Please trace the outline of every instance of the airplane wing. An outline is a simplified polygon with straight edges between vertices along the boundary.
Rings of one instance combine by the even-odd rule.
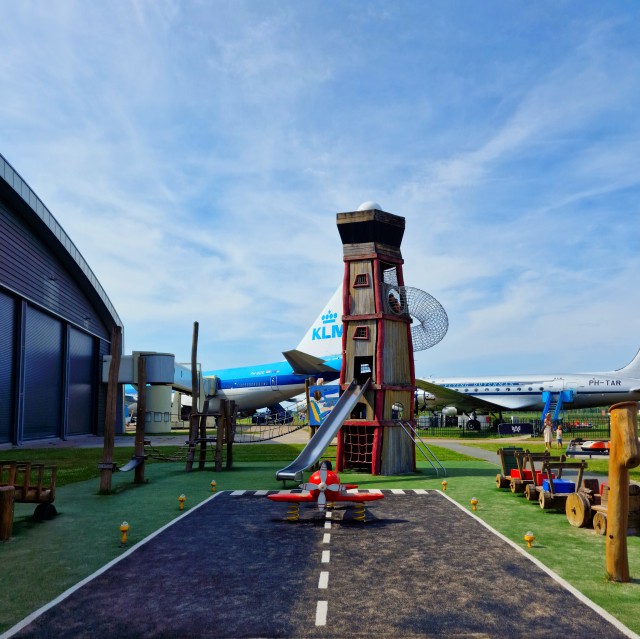
[[[435,396],[435,400],[428,400],[428,406],[437,410],[451,405],[464,412],[469,413],[475,410],[486,410],[494,412],[506,409],[508,407],[491,402],[466,394],[429,382],[419,379],[415,380],[416,387],[429,393]]]
[[[288,492],[280,493],[271,494],[267,495],[267,498],[273,501],[293,503],[297,503],[314,502],[314,503],[318,500],[312,496],[311,492],[294,493]]]
[[[341,492],[336,495],[329,496],[327,499],[330,503],[331,501],[340,502],[361,502],[378,500],[383,498],[384,494],[380,492],[375,493],[347,492]]]
[[[336,369],[329,366],[322,359],[295,349],[283,352],[283,355],[292,368],[294,373],[304,375],[316,375],[320,373],[331,373],[336,374]]]

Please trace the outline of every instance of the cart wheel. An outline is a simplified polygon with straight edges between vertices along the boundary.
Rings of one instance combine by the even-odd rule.
[[[525,488],[525,496],[528,501],[538,501],[539,497],[538,496],[538,492],[534,484],[528,484]]]
[[[544,510],[547,509],[551,509],[552,505],[553,497],[551,493],[543,490],[539,494],[539,502],[540,508]]]
[[[607,521],[607,517],[605,513],[599,512],[595,512],[593,519],[593,526],[596,533],[602,536],[606,534]]]
[[[565,506],[565,512],[568,520],[571,525],[577,527],[590,527],[591,525],[592,516],[591,509],[588,498],[584,495],[576,492],[569,495],[567,498]]]
[[[37,521],[41,521],[50,520],[54,518],[57,514],[57,510],[52,503],[42,503],[37,506],[34,512],[33,518]]]

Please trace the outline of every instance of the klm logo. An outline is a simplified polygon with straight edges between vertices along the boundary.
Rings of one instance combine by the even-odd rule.
[[[333,313],[329,310],[326,314],[322,315],[322,327],[313,328],[312,333],[312,341],[336,338],[341,338],[342,336],[343,329],[342,325],[336,323],[338,313]]]

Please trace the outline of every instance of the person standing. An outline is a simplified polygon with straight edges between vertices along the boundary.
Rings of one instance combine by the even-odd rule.
[[[545,447],[545,452],[550,452],[551,448],[552,436],[553,424],[551,414],[547,413],[544,420],[543,430],[543,434]]]
[[[562,448],[562,439],[563,433],[561,424],[558,424],[556,431],[556,445],[558,449]]]

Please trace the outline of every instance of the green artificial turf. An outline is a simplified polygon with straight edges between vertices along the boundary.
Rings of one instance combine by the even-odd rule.
[[[80,473],[93,472],[93,478],[60,486],[55,500],[60,515],[51,521],[37,523],[32,520],[33,505],[16,504],[12,541],[0,545],[0,563],[5,584],[11,584],[11,597],[4,588],[0,610],[0,633],[121,554],[119,525],[125,519],[130,525],[127,547],[133,545],[180,515],[178,496],[184,493],[186,511],[211,496],[210,481],[215,478],[218,490],[256,489],[275,490],[283,487],[275,478],[275,471],[289,464],[304,445],[263,444],[234,446],[234,469],[214,474],[210,460],[203,471],[184,472],[184,463],[148,463],[145,468],[146,484],[133,485],[133,473],[114,473],[112,495],[98,495],[97,462],[101,457],[101,449],[43,449],[7,451],[1,455],[5,459],[18,455],[68,467],[68,478],[73,477],[74,466]],[[431,446],[447,469],[447,495],[469,511],[472,496],[478,499],[477,516],[530,553],[636,632],[640,632],[637,603],[640,599],[640,537],[628,538],[632,583],[618,584],[607,582],[604,569],[604,539],[592,531],[570,527],[563,512],[542,511],[536,503],[495,487],[497,467],[482,461],[475,461],[447,449]],[[340,474],[344,482],[357,483],[363,488],[442,489],[442,470],[439,477],[425,461],[418,461],[418,473],[389,477],[378,477],[349,471]],[[483,552],[470,540],[460,540],[460,552],[468,553],[469,561],[482,562]],[[524,535],[530,529],[537,538],[531,550],[526,550]],[[132,449],[115,449],[125,462],[132,455]],[[334,449],[328,449],[327,458],[335,457]],[[170,571],[171,557],[163,558]]]

